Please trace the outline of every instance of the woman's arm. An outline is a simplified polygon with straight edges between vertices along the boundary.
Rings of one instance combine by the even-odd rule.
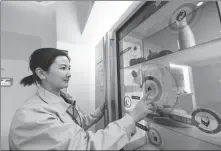
[[[81,123],[84,130],[86,130],[91,127],[91,126],[99,121],[102,117],[104,113],[105,103],[106,105],[105,101],[102,105],[93,112],[88,114],[86,114],[81,110],[79,106],[75,105],[77,106],[75,106],[81,118],[81,122],[83,123]],[[72,97],[72,95],[71,97],[68,93],[61,91],[61,96],[65,98],[63,99],[68,99],[66,100],[72,102],[74,101]]]
[[[63,123],[55,116],[49,113],[45,113],[44,110],[29,109],[25,109],[16,114],[16,116],[13,121],[12,124],[9,137],[10,147],[13,150],[21,149],[22,150],[49,150],[53,149],[58,150],[119,150],[125,146],[130,140],[136,131],[135,123],[132,117],[128,115],[117,121],[111,123],[103,130],[99,130],[95,133],[91,132],[87,132],[83,129],[73,122],[74,123]]]
[[[80,117],[81,115],[83,129],[86,130],[91,127],[91,126],[99,121],[102,117],[104,113],[105,103],[102,104],[102,105],[93,112],[88,114],[84,114],[84,112],[77,106],[76,106],[78,111],[80,112]]]
[[[35,104],[31,107],[25,108],[18,110],[13,118],[10,128],[9,139],[10,149],[13,150],[78,150],[120,150],[130,141],[132,136],[136,133],[136,129],[135,122],[138,122],[146,116],[147,114],[152,113],[153,108],[151,104],[151,101],[147,101],[147,95],[143,95],[145,96],[138,102],[133,110],[130,114],[125,116],[119,120],[113,122],[108,124],[104,130],[100,129],[95,133],[91,132],[87,132],[75,123],[73,122],[63,122],[56,116],[52,110],[46,110],[41,107],[35,105]]]

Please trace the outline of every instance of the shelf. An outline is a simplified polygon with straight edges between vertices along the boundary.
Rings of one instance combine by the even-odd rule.
[[[140,68],[142,63],[138,63],[140,64],[134,64],[136,65],[128,66],[120,69],[131,69],[138,68],[140,65]]]
[[[221,50],[220,52],[221,44],[221,39],[218,39],[208,42],[189,48],[176,52],[157,58],[140,63],[135,65],[129,66],[120,69],[132,69],[144,66],[148,64],[154,63],[155,64],[167,65],[171,62],[181,64],[190,65],[195,63],[196,62],[212,59],[219,57],[221,57]]]
[[[189,95],[193,95],[193,93],[181,93],[178,95],[182,96]]]

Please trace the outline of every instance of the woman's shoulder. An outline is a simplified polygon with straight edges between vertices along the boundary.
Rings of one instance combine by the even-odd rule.
[[[68,106],[62,105],[65,103],[52,103],[50,104],[48,103],[36,94],[36,95],[33,96],[29,98],[17,109],[15,114],[18,114],[24,116],[29,116],[29,114],[35,114],[35,116],[48,115],[56,116],[57,118],[57,115],[61,115],[62,114],[66,111],[67,107]]]
[[[40,123],[49,121],[51,119],[58,119],[58,118],[55,113],[51,110],[50,109],[49,105],[48,105],[42,101],[38,101],[38,97],[37,99],[34,95],[33,97],[29,98],[21,107],[16,110],[12,119],[10,127],[10,131],[12,134],[16,131],[17,132],[20,130],[18,129],[23,129],[27,128],[27,131],[31,127],[34,129]]]
[[[29,115],[29,114],[42,112],[45,110],[43,109],[49,107],[49,105],[45,102],[42,100],[35,94],[36,95],[34,95],[30,97],[26,100],[24,102],[16,111],[15,114],[20,115],[20,116],[23,115],[23,116],[25,115]]]
[[[17,121],[17,122],[21,120],[22,121],[28,123],[34,121],[35,121],[42,118],[43,117],[52,116],[57,114],[54,114],[53,109],[50,108],[50,105],[49,105],[40,99],[36,96],[32,96],[23,103],[16,111],[14,115],[13,120]]]
[[[47,104],[43,101],[42,101],[36,94],[32,96],[25,100],[23,104],[18,108],[18,110],[33,109],[35,109],[45,105]]]

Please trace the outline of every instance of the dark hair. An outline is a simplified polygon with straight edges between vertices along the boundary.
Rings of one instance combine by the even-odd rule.
[[[42,70],[47,71],[48,71],[51,65],[58,56],[66,56],[70,62],[70,59],[67,53],[67,51],[54,48],[42,48],[35,50],[31,55],[29,61],[29,67],[31,70],[33,74],[29,76],[23,78],[20,82],[21,85],[26,86],[28,85],[29,86],[33,84],[33,83],[37,84],[38,83],[36,82],[41,83],[41,81],[39,77],[37,76],[35,72],[36,68],[40,67]]]

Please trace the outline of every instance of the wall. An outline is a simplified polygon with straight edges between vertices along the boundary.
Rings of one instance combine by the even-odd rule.
[[[24,2],[1,2],[1,31],[6,31],[18,33],[25,35],[29,35],[39,37],[43,40],[42,41],[41,47],[55,47],[57,38],[56,37],[56,16],[55,12],[50,9],[46,8],[38,7],[40,11],[39,12],[33,11],[32,7],[27,2],[27,6],[30,6],[30,8],[23,7],[26,6]]]
[[[61,41],[72,44],[85,44],[86,42],[86,41],[82,36],[81,34],[79,22],[80,18],[78,18],[77,14],[76,1],[69,1],[61,2],[63,1],[60,1],[56,2],[56,25],[57,37],[57,41]],[[81,22],[83,22],[82,20]]]
[[[36,87],[35,86],[27,87],[22,87],[19,83],[22,78],[26,76],[32,74],[27,70],[28,68],[28,64],[26,61],[20,60],[1,59],[1,68],[5,69],[1,73],[1,77],[6,77],[13,78],[13,85],[10,87],[1,87],[1,149],[8,149],[8,136],[11,120],[17,108],[22,105],[22,103],[35,93],[36,89]]]
[[[36,49],[42,46],[42,39],[39,37],[30,35],[26,35],[14,32],[2,31],[1,32],[1,59],[19,60],[23,60],[27,62],[28,64],[30,54]]]
[[[29,97],[34,94],[36,90],[35,86],[28,87],[24,87],[20,86],[19,82],[22,78],[31,74],[28,68],[28,62],[30,54],[36,49],[42,47],[56,47],[56,29],[55,12],[49,9],[44,8],[40,6],[36,7],[32,7],[31,2],[23,3],[25,2],[1,2],[1,68],[3,68],[3,71],[1,71],[1,77],[8,77],[13,78],[13,83],[12,87],[5,87],[1,88],[1,149],[9,149],[8,142],[8,135],[10,123],[13,115],[16,109]]]
[[[30,70],[28,70],[28,61],[30,53],[35,49],[41,47],[42,39],[38,37],[11,32],[1,31],[1,68],[3,69],[1,72],[1,77],[6,77],[13,78],[13,83],[12,87],[1,87],[1,143],[2,149],[8,149],[8,138],[7,138],[9,130],[11,120],[16,109],[29,97],[34,94],[36,90],[36,86],[26,87],[22,87],[19,83],[22,78],[31,74]]]
[[[90,1],[75,1],[76,10],[77,10],[76,12],[78,20],[78,23],[80,28],[80,32],[83,33],[83,31],[87,22],[89,16],[91,11],[94,4],[94,1],[92,0]]]
[[[82,34],[85,39],[87,39],[88,43],[90,43],[95,46],[96,46],[99,42],[111,28],[116,22],[120,20],[119,18],[121,17],[133,2],[134,1],[95,1],[93,5],[93,7],[87,21],[87,24],[86,24]]]

